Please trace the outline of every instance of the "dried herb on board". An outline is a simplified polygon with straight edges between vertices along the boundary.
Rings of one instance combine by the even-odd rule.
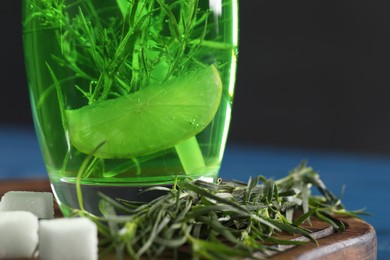
[[[329,224],[340,232],[345,228],[342,222],[332,217],[333,214],[355,216],[366,213],[362,210],[354,211],[346,210],[338,197],[328,190],[320,178],[318,173],[303,163],[294,169],[284,178],[275,181],[261,176],[250,178],[247,183],[236,181],[224,181],[220,180],[216,183],[210,183],[198,180],[178,179],[172,188],[162,187],[152,187],[144,192],[155,190],[165,191],[167,193],[147,203],[142,203],[110,198],[101,193],[100,207],[102,216],[96,216],[82,209],[74,214],[90,217],[98,226],[100,236],[101,256],[114,251],[118,260],[126,255],[135,259],[146,258],[154,259],[169,251],[173,258],[177,258],[180,250],[186,245],[193,259],[213,259],[264,258],[271,252],[279,250],[277,245],[300,245],[308,242],[277,239],[277,234],[284,233],[301,235],[316,243],[309,230],[302,227],[303,222],[310,222],[310,217],[315,217]],[[314,186],[321,195],[315,196],[311,194]],[[303,212],[299,218],[292,218],[296,211]],[[82,190],[78,190],[79,200],[82,204]]]

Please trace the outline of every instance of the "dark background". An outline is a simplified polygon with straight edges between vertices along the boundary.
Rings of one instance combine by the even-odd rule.
[[[390,5],[389,1],[347,0],[240,0],[240,44],[238,77],[229,142],[235,142],[255,144],[372,153],[390,153],[390,81],[389,77],[390,65]],[[23,62],[23,54],[21,38],[21,0],[2,1],[0,9],[0,22],[1,26],[0,43],[0,126],[13,125],[32,128],[32,122]]]

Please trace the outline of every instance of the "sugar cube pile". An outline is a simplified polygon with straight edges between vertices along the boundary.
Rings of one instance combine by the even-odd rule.
[[[40,219],[51,219],[54,217],[53,198],[52,193],[48,192],[39,192],[17,191],[11,191],[4,194],[0,202],[0,211],[28,211],[34,214]]]
[[[0,257],[1,259],[5,258],[9,259],[14,258],[29,258],[33,257],[33,256],[38,244],[38,218],[33,214],[29,212],[23,211],[10,211],[8,212],[0,212]]]
[[[98,234],[96,224],[87,218],[60,218],[54,219],[53,195],[48,192],[35,192],[13,191],[7,193],[1,198],[0,205],[0,259],[30,258],[39,254],[39,260],[51,259],[62,260],[94,260],[98,259]]]

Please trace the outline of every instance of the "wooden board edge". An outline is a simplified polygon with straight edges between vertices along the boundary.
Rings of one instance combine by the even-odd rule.
[[[345,217],[337,217],[345,223],[347,227],[345,231],[341,232],[337,232],[329,236],[321,238],[317,240],[319,245],[317,246],[313,243],[309,243],[305,245],[295,247],[284,252],[279,253],[270,259],[277,260],[310,260],[314,259],[323,260],[377,260],[377,239],[375,230],[371,225],[357,218]]]

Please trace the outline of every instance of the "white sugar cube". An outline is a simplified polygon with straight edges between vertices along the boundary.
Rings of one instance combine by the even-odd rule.
[[[59,218],[61,219],[47,220],[40,220],[39,237],[39,255],[41,260],[50,260],[54,259],[59,260],[93,260],[98,259],[98,237],[96,224],[86,218]]]
[[[33,214],[29,212],[23,211],[10,211],[6,212],[0,212],[0,260],[5,258],[9,259],[20,258],[31,258],[36,250],[38,242],[38,218]]]
[[[28,211],[34,214],[41,219],[50,219],[54,217],[53,197],[52,193],[48,192],[39,192],[17,191],[11,191],[6,193],[5,193],[1,200],[0,205],[0,211]]]

